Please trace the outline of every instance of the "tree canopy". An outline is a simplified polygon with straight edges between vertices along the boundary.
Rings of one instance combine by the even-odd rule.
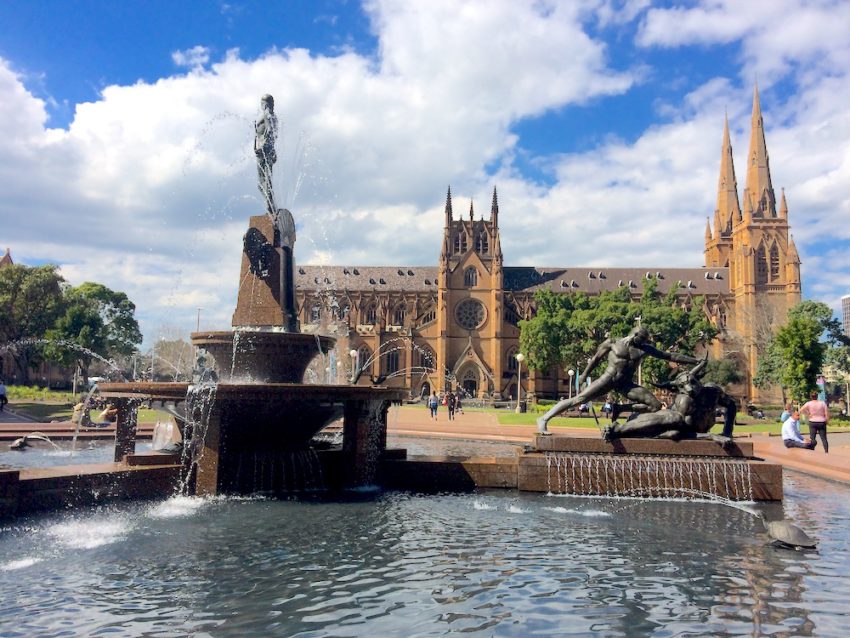
[[[797,401],[804,401],[811,391],[815,391],[817,377],[823,370],[829,348],[833,346],[847,345],[850,341],[842,333],[840,323],[835,319],[831,308],[824,303],[807,300],[789,310],[787,323],[779,329],[759,359],[758,372],[754,380],[757,387],[763,387],[769,384],[778,384]]]
[[[33,267],[18,264],[14,264],[0,268],[0,342],[14,361],[18,377],[24,383],[28,382],[30,369],[40,361],[41,344],[37,341],[43,339],[62,312],[63,305],[61,285],[64,280],[58,273],[56,264]]]
[[[566,368],[572,365],[580,366],[589,359],[606,336],[623,336],[640,321],[650,332],[657,348],[693,354],[696,347],[710,342],[718,332],[703,312],[703,301],[701,297],[694,298],[689,308],[683,308],[677,296],[675,287],[663,295],[658,292],[656,280],[646,280],[641,298],[633,301],[629,288],[623,286],[592,297],[582,293],[560,294],[547,290],[536,292],[536,315],[531,319],[520,322],[520,347],[527,357],[529,367],[538,370],[548,370],[560,365]],[[643,373],[651,380],[660,381],[667,379],[668,369],[666,362],[648,359],[644,363]]]
[[[63,312],[46,335],[50,341],[46,348],[47,355],[52,359],[68,365],[75,364],[85,380],[88,376],[88,370],[93,358],[109,359],[132,354],[143,339],[134,315],[136,307],[123,292],[114,291],[101,284],[86,282],[77,287],[65,286],[63,293]]]

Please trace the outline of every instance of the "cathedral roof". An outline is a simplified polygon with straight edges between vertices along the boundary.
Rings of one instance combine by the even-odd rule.
[[[438,268],[417,266],[325,266],[304,265],[295,267],[295,284],[297,290],[320,290],[379,291],[428,292],[437,290]]]
[[[729,294],[729,268],[632,268],[578,267],[560,268],[504,267],[504,291],[531,292],[544,288],[559,292],[583,292],[593,294],[627,285],[637,293],[643,290],[643,281],[648,277],[658,281],[658,290],[664,294],[679,281],[682,294],[703,295]],[[437,290],[438,268],[417,266],[321,266],[303,265],[296,267],[295,279],[296,289],[303,290],[385,291],[392,292],[432,292]]]
[[[511,291],[526,291],[531,292],[544,288],[557,292],[584,292],[592,295],[608,290],[615,290],[621,285],[627,285],[636,292],[642,291],[644,279],[657,280],[659,293],[667,293],[678,281],[682,294],[703,295],[728,294],[730,289],[728,268],[619,268],[597,267],[542,268],[534,267],[504,267],[504,289]]]

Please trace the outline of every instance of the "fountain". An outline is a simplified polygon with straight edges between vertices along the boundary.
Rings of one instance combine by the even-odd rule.
[[[232,320],[233,330],[192,333],[191,340],[201,353],[197,383],[104,383],[99,386],[100,394],[110,399],[119,409],[115,461],[133,456],[135,445],[135,409],[141,402],[151,402],[179,415],[186,443],[182,459],[183,481],[188,491],[200,495],[262,491],[285,492],[306,482],[297,480],[295,468],[311,458],[309,474],[322,474],[328,487],[348,487],[373,483],[378,461],[386,446],[386,414],[389,403],[403,399],[404,390],[372,387],[303,384],[302,379],[311,359],[334,348],[334,338],[300,333],[295,304],[293,272],[296,234],[293,216],[288,209],[276,207],[272,183],[277,127],[273,97],[266,95],[261,100],[262,114],[255,124],[258,185],[267,209],[264,214],[251,217],[244,239],[237,305]],[[344,418],[342,451],[308,454],[310,439],[326,425],[339,417]],[[213,359],[209,368],[204,353]]]

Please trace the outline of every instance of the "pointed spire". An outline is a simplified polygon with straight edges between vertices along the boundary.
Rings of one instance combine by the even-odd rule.
[[[469,220],[472,221],[473,221],[473,217],[474,213],[473,208],[473,201],[471,198],[470,202],[469,215]]]
[[[498,228],[498,216],[499,210],[498,203],[496,186],[494,186],[491,207],[491,221],[494,227]]]
[[[728,116],[724,116],[724,125],[719,179],[718,186],[715,227],[714,231],[716,236],[726,233],[730,230],[732,226],[741,220],[741,212],[737,190],[737,183],[734,169],[733,154],[729,131]]]
[[[756,82],[754,89],[753,106],[751,122],[751,131],[746,182],[744,194],[744,199],[748,200],[754,217],[776,217],[775,202],[775,197],[771,181],[769,166],[769,159],[765,139],[758,87]]]
[[[786,258],[786,263],[790,263],[799,264],[801,263],[797,249],[792,235],[789,240],[788,248]]]
[[[705,242],[708,243],[712,241],[712,236],[711,225],[709,217],[706,217]]]
[[[449,184],[446,200],[445,207],[445,212],[446,222],[445,224],[446,228],[450,228],[453,217],[452,205],[451,194],[451,189]]]
[[[784,188],[781,188],[781,200],[780,204],[779,217],[786,220],[788,219],[788,211],[786,198]]]

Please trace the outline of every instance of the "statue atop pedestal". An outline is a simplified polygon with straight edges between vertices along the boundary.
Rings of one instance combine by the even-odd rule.
[[[234,326],[284,327],[285,332],[299,332],[294,295],[294,246],[296,239],[296,231],[294,219],[290,211],[284,208],[277,208],[273,187],[273,168],[277,160],[276,145],[278,129],[278,120],[274,110],[274,98],[267,94],[260,99],[260,114],[254,125],[255,131],[254,149],[257,161],[258,188],[262,195],[266,214],[251,217],[249,229],[243,238],[243,256],[237,305],[232,322]]]

